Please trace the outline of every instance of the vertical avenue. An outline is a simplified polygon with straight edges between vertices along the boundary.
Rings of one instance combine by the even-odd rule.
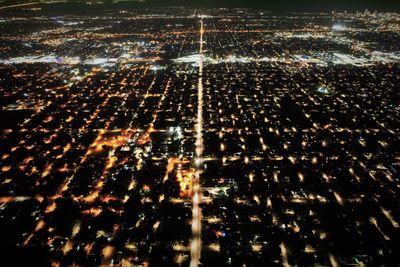
[[[199,49],[198,72],[198,82],[197,87],[198,101],[197,106],[196,133],[196,142],[195,146],[196,150],[195,157],[195,163],[196,171],[195,178],[193,181],[193,193],[192,200],[193,204],[192,211],[192,228],[191,251],[191,258],[190,267],[198,267],[201,254],[201,210],[199,205],[201,201],[200,176],[202,169],[203,138],[202,134],[203,116],[203,58],[203,42],[204,28],[203,19],[204,18],[200,17],[200,28],[199,32],[200,38]]]

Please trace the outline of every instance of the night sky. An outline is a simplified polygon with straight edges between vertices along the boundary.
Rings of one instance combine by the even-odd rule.
[[[211,7],[261,7],[273,10],[297,10],[306,11],[308,10],[312,11],[341,10],[362,10],[366,9],[388,11],[400,11],[400,0],[148,0],[157,4],[176,5],[185,5]]]
[[[333,10],[342,11],[346,10],[351,11],[362,11],[366,9],[382,11],[400,11],[400,0],[144,0],[146,4],[139,4],[136,2],[129,3],[129,5],[161,6],[159,5],[171,6],[211,7],[238,7],[259,8],[263,8],[275,11],[331,11]],[[34,2],[34,0],[0,0],[0,6],[20,2]],[[110,0],[91,0],[93,2],[99,2],[110,3],[114,1]],[[90,0],[67,0],[70,2],[86,2]],[[136,1],[134,0],[126,0],[129,1]]]

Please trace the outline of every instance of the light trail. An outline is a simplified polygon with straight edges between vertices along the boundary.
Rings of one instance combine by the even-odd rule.
[[[203,42],[204,28],[203,19],[204,18],[200,17],[200,28],[199,32],[200,36],[199,52],[198,73],[198,83],[197,87],[198,91],[198,100],[196,130],[196,141],[195,148],[196,146],[195,166],[196,170],[195,175],[193,182],[193,193],[192,200],[193,204],[192,209],[192,236],[190,249],[191,251],[191,259],[190,266],[195,267],[199,266],[200,259],[201,255],[201,216],[202,218],[200,205],[202,196],[201,193],[200,182],[200,176],[202,169],[203,138],[202,134],[203,120],[203,58],[204,60],[203,51]]]
[[[0,10],[2,10],[12,8],[21,7],[33,5],[38,4],[40,4],[40,2],[31,2],[27,3],[17,4],[5,6],[0,6]]]

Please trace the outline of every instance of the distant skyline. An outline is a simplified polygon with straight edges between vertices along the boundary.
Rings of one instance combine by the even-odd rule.
[[[132,2],[132,4],[138,4],[136,2],[144,2],[143,5],[158,6],[179,6],[202,7],[237,7],[260,8],[269,9],[273,11],[334,11],[332,10],[342,11],[346,10],[351,11],[364,11],[365,9],[381,11],[391,11],[396,12],[400,11],[400,0],[277,0],[197,0],[121,0],[114,1],[112,0],[66,0],[66,2],[101,2],[105,3],[122,2]],[[37,2],[30,0],[0,0],[0,5],[5,6],[3,5],[26,2]],[[39,2],[50,2],[48,1],[36,1]]]
[[[194,6],[217,7],[261,7],[274,10],[316,10],[314,11],[323,10],[366,10],[364,9],[376,10],[391,11],[400,10],[400,0],[277,0],[203,0],[148,0],[148,2],[176,5],[189,5]]]

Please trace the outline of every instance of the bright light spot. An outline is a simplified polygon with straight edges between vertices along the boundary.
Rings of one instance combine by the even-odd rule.
[[[335,31],[342,31],[346,30],[346,29],[345,25],[341,24],[335,24],[332,26],[332,30]]]

